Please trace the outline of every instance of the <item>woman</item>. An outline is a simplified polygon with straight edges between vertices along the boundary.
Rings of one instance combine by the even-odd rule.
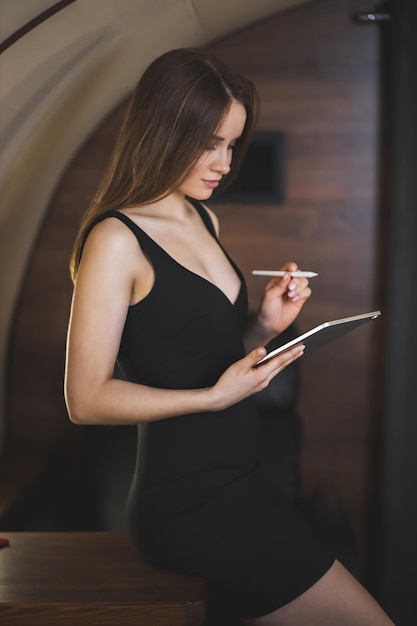
[[[256,369],[255,364],[267,353],[262,346],[292,323],[311,293],[307,279],[290,277],[297,264],[285,263],[285,276],[268,282],[257,316],[250,326],[246,325],[247,301],[243,276],[219,243],[217,217],[203,204],[227,175],[229,180],[240,163],[255,124],[257,97],[252,84],[200,49],[179,49],[164,54],[153,62],[140,79],[125,120],[109,171],[80,229],[71,264],[75,287],[69,328],[66,376],[66,400],[71,421],[82,424],[142,424],[140,452],[127,506],[131,538],[154,565],[206,577],[214,594],[223,599],[246,624],[388,625],[392,623],[362,587],[320,545],[302,519],[280,493],[270,493],[259,477],[254,449],[257,419],[251,396],[267,386],[272,378],[302,355],[303,347],[296,347]],[[124,380],[113,376],[116,360],[125,374]]]

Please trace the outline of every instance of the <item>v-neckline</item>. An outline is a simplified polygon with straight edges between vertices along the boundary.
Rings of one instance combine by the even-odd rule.
[[[240,282],[240,286],[234,301],[232,301],[224,291],[216,284],[207,278],[188,268],[178,261],[170,254],[154,239],[140,226],[131,218],[123,212],[119,211],[113,212],[124,217],[138,229],[174,263],[183,270],[203,281],[214,288],[217,291],[229,302],[231,306],[235,307],[239,300],[242,293],[243,285],[243,275],[221,244],[217,237],[212,234],[205,223],[200,213],[192,203],[194,209],[207,229],[209,233],[214,239],[224,254],[227,260],[236,274]]]

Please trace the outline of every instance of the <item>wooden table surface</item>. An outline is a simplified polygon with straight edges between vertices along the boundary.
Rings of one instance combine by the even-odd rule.
[[[10,625],[22,626],[26,624],[48,626],[83,624],[134,626],[145,624],[151,626],[199,626],[203,621],[205,601],[205,583],[201,579],[158,570],[148,565],[133,547],[125,533],[72,532],[68,533],[18,533],[1,531],[0,535],[10,540],[10,546],[0,550],[0,623],[5,626]]]

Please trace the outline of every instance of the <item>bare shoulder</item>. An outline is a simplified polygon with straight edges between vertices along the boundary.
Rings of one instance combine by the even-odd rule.
[[[117,218],[109,217],[96,224],[88,235],[83,252],[77,277],[77,284],[84,285],[89,293],[100,291],[102,295],[110,291],[114,294],[122,291],[125,297],[129,300],[136,281],[148,276],[149,272],[149,264],[133,232],[122,222]]]
[[[133,255],[137,258],[139,256],[144,256],[142,251],[136,238],[132,231],[120,220],[114,217],[109,217],[104,219],[94,226],[88,236],[85,245],[85,253],[89,255],[105,253],[107,257],[113,257],[114,255],[126,257]]]

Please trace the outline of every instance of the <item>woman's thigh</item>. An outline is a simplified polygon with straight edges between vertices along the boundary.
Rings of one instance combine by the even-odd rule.
[[[297,598],[281,608],[260,618],[243,620],[247,626],[376,626],[394,626],[392,622],[374,599],[337,560],[327,573],[309,589]]]

